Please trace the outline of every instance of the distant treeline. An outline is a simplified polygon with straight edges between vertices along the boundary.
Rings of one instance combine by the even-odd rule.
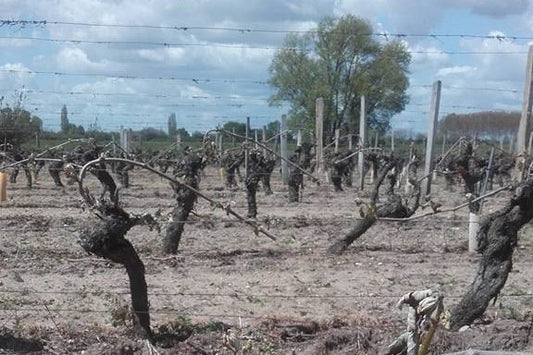
[[[489,111],[485,112],[479,112],[467,114],[450,114],[444,117],[439,123],[439,132],[441,135],[445,134],[449,136],[466,136],[482,138],[491,138],[496,139],[505,136],[516,135],[519,126],[520,116],[520,112],[504,112]]]

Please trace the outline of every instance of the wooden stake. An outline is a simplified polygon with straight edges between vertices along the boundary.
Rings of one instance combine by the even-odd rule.
[[[282,177],[283,184],[287,186],[289,179],[287,160],[288,159],[287,144],[287,134],[286,129],[287,121],[287,117],[284,113],[281,118],[281,124],[280,128],[281,140],[280,147],[281,145],[281,157],[283,158],[281,163]]]
[[[3,202],[7,200],[7,183],[9,174],[3,171],[0,171],[0,202]]]
[[[364,152],[362,148],[364,148],[366,140],[366,111],[365,104],[366,106],[365,97],[366,96],[362,95],[360,101],[361,99],[360,106],[360,116],[359,137],[359,141],[360,149],[358,157],[359,182],[360,191],[364,189]]]
[[[262,131],[262,143],[265,144],[266,144],[267,140],[266,132],[266,128],[267,127],[263,126]],[[263,148],[263,153],[265,157],[267,153],[266,149]]]
[[[517,137],[517,152],[518,154],[527,152],[527,146],[526,146],[532,127],[531,118],[533,102],[533,45],[530,45],[528,55],[526,69],[526,77],[523,95],[523,101],[521,117]]]
[[[341,130],[337,129],[335,131],[335,141],[334,152],[337,153],[338,153],[339,147],[339,141],[340,131]]]
[[[528,155],[531,155],[532,151],[533,137],[533,130],[532,130],[529,137],[528,148],[527,153],[528,151]]]
[[[248,146],[249,145],[245,144],[245,176],[247,179],[248,175],[248,161],[249,157]],[[247,117],[246,120],[246,127],[245,132],[246,142],[248,142],[249,135],[250,129],[250,117]]]
[[[323,98],[316,98],[315,107],[316,122],[315,129],[315,139],[316,145],[315,149],[316,155],[316,169],[317,179],[323,168],[323,125],[324,103]]]
[[[441,81],[437,81],[433,83],[433,88],[430,107],[430,118],[429,116],[430,123],[428,133],[426,148],[425,166],[424,173],[428,178],[423,182],[423,186],[422,193],[425,195],[429,195],[431,190],[431,177],[430,173],[432,168],[433,150],[435,135],[439,113],[440,100],[441,86]]]

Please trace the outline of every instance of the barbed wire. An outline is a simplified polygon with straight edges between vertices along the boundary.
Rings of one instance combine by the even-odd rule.
[[[164,94],[153,94],[140,92],[132,93],[110,92],[94,92],[72,91],[65,91],[26,89],[22,89],[15,92],[34,93],[54,94],[63,95],[73,95],[102,96],[144,96],[158,98],[175,98],[199,100],[234,100],[245,99],[247,103],[249,100],[267,101],[269,97],[239,95],[229,96],[222,96],[218,95],[208,96],[195,95],[191,96],[174,95]],[[460,108],[486,110],[492,110],[495,108],[467,105],[440,105],[440,107]],[[407,105],[427,107],[429,108],[429,104],[423,103],[408,103]],[[410,87],[419,87],[430,88],[430,85],[413,85]],[[12,92],[12,90],[0,88],[0,92]],[[477,90],[481,88],[464,88],[468,90]],[[518,89],[509,89],[510,92],[518,92]],[[492,90],[497,88],[486,88],[486,90]]]
[[[242,27],[228,27],[206,26],[162,25],[153,25],[147,24],[143,25],[133,24],[120,24],[62,21],[35,20],[19,19],[1,19],[0,26],[19,26],[23,27],[30,26],[41,26],[57,25],[87,27],[122,28],[137,29],[149,29],[160,30],[164,29],[176,31],[221,31],[236,32],[244,34],[249,33],[278,33],[282,34],[295,33],[317,33],[317,29],[300,30],[282,29],[273,29]],[[361,36],[374,36],[386,38],[403,38],[410,37],[433,38],[464,38],[493,39],[499,41],[533,40],[533,36],[519,35],[490,34],[486,35],[467,33],[431,33],[427,34],[417,33],[370,32],[366,33],[360,32],[354,34]]]
[[[473,110],[488,111],[499,111],[503,112],[514,111],[519,111],[523,108],[519,107],[511,110],[509,109],[502,109],[486,107],[483,107],[471,105],[440,105],[440,107],[445,108],[456,108]],[[409,103],[405,105],[407,106],[411,106],[426,107],[429,109],[429,104],[419,103]]]
[[[201,100],[210,99],[220,100],[227,99],[229,100],[234,99],[259,100],[268,100],[268,97],[241,95],[242,94],[225,96],[219,95],[193,95],[189,96],[165,94],[154,94],[142,92],[91,92],[70,90],[64,91],[54,90],[50,90],[28,89],[24,88],[15,90],[0,88],[0,92],[13,92],[14,94],[21,93],[42,93],[47,94],[70,95],[84,95],[97,97],[100,96],[144,96],[158,98],[169,98],[176,99],[174,98],[189,99],[203,99]]]
[[[263,101],[254,103],[250,103],[243,101],[240,103],[233,102],[227,103],[222,103],[218,102],[214,103],[202,103],[204,104],[196,103],[159,103],[155,106],[160,107],[218,107],[222,106],[239,107],[263,105],[268,105],[267,99]],[[121,102],[117,103],[79,102],[71,103],[67,106],[72,107],[80,107],[78,106],[95,107],[119,108],[123,105],[127,105],[130,107],[140,106],[144,106],[147,104],[144,102],[140,102],[137,101],[133,102]],[[25,106],[45,107],[56,106],[62,106],[55,103],[35,102],[30,101],[23,104]]]
[[[262,85],[269,85],[268,79],[259,80],[247,79],[234,79],[212,78],[185,78],[169,76],[141,76],[121,74],[91,73],[73,73],[57,71],[38,71],[19,69],[0,69],[0,72],[34,74],[48,75],[65,76],[80,76],[99,77],[140,80],[159,80],[182,81],[198,83],[248,83]],[[450,86],[443,84],[442,89],[463,90],[492,91],[501,92],[506,92],[519,93],[520,89],[504,89],[500,88],[478,87]],[[432,85],[410,85],[410,87],[432,88]]]
[[[90,73],[78,73],[55,71],[39,71],[20,69],[0,69],[0,72],[23,74],[32,74],[30,75],[38,74],[43,75],[66,76],[100,77],[121,79],[144,80],[160,80],[193,82],[197,84],[204,83],[246,83],[262,85],[268,85],[268,79],[261,80],[245,79],[230,79],[208,78],[190,78],[167,76],[147,76],[123,74]]]
[[[157,104],[158,107],[206,107],[213,106],[217,107],[221,106],[240,107],[244,107],[258,105],[269,105],[267,99],[256,99],[257,103],[249,103],[248,99],[239,103],[214,103],[210,104],[202,103],[204,104],[194,103],[169,103]],[[68,107],[75,107],[80,106],[118,108],[126,103],[102,103],[80,102],[68,104]],[[443,108],[456,108],[472,110],[499,111],[505,112],[510,110],[508,109],[497,109],[488,107],[484,107],[468,105],[439,105]],[[55,103],[31,102],[25,102],[24,106],[48,107],[51,106],[62,106]],[[409,103],[405,106],[410,106],[425,107],[429,108],[429,104],[415,103]],[[144,103],[134,102],[127,102],[127,104],[132,106],[139,105],[145,105]],[[518,107],[513,110],[517,111],[521,110],[521,107]],[[214,99],[218,101],[223,99]]]
[[[186,43],[146,41],[92,40],[65,38],[47,38],[31,36],[0,36],[0,39],[15,40],[24,40],[57,43],[87,44],[104,45],[132,45],[157,46],[166,48],[177,47],[196,47],[242,49],[280,50],[295,50],[303,52],[311,52],[312,49],[293,47],[269,46],[245,45],[237,45],[217,43]],[[529,53],[526,51],[466,51],[442,50],[414,50],[406,49],[410,54],[436,54],[459,55],[523,55]]]

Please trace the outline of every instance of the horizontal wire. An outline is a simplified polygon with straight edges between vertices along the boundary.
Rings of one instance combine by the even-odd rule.
[[[205,79],[199,78],[188,78],[168,76],[165,77],[161,76],[139,76],[124,74],[89,73],[75,73],[56,71],[39,71],[19,69],[0,69],[0,72],[20,74],[28,74],[35,75],[33,74],[62,76],[75,76],[98,77],[139,80],[160,80],[193,82],[197,84],[202,83],[247,83],[263,85],[269,85],[267,80],[237,79],[229,79],[209,78]]]
[[[268,80],[236,79],[209,78],[205,79],[172,77],[152,76],[138,76],[122,74],[89,73],[72,73],[56,71],[38,71],[18,69],[0,69],[0,72],[34,74],[66,76],[87,76],[104,77],[126,79],[155,80],[187,81],[198,83],[202,82],[205,83],[215,82],[224,83],[250,83],[264,85],[268,85]],[[473,87],[453,86],[443,85],[442,89],[463,90],[486,91],[505,92],[518,93],[522,91],[518,89],[507,89],[483,87]],[[410,87],[432,88],[432,85],[410,85]]]
[[[241,298],[284,298],[323,299],[340,299],[363,298],[384,298],[399,299],[402,295],[390,294],[377,294],[373,293],[365,294],[326,295],[320,295],[316,294],[310,295],[286,294],[256,294],[240,293],[240,291],[235,291],[231,293],[192,292],[148,292],[148,296],[176,296],[199,297],[218,297]],[[49,294],[54,295],[58,294],[67,295],[76,294],[84,296],[85,295],[129,295],[131,291],[89,291],[85,290],[73,291],[37,291],[24,289],[20,290],[9,289],[11,290],[0,290],[0,293],[6,293],[21,294],[24,296],[31,294]],[[533,297],[533,293],[522,293],[518,294],[501,294],[497,297],[519,298],[523,297],[526,298]],[[460,298],[464,295],[446,295],[445,298],[450,298],[455,299]]]
[[[107,40],[86,40],[82,39],[56,38],[48,38],[29,36],[0,36],[0,39],[15,40],[25,40],[58,43],[86,44],[109,45],[134,45],[157,46],[168,48],[175,47],[212,47],[240,49],[283,50],[281,49],[294,50],[305,52],[311,52],[311,49],[292,47],[266,46],[246,45],[236,45],[217,43],[178,43],[166,42],[144,41],[129,41]],[[527,54],[527,51],[459,51],[447,50],[437,51],[409,50],[408,48],[408,52],[414,54],[437,54],[460,55],[520,55]]]
[[[165,308],[163,309],[158,309],[146,311],[137,311],[134,313],[143,314],[176,314],[193,317],[223,318],[252,319],[267,319],[275,320],[279,318],[274,315],[267,316],[238,314],[227,314],[231,312],[221,314],[199,313],[189,312],[178,309],[169,309]],[[53,312],[84,313],[111,313],[111,309],[105,310],[81,309],[51,308],[46,307],[41,308],[34,308],[0,307],[0,311],[17,311],[31,313],[48,313]],[[283,316],[287,316],[287,312],[283,312]],[[311,316],[313,315],[307,312],[306,316]],[[317,314],[316,317],[322,316]]]
[[[24,88],[15,90],[14,94],[39,93],[51,94],[70,95],[106,96],[134,96],[138,95],[159,98],[171,98],[194,99],[242,99],[251,100],[255,99],[260,100],[267,100],[267,97],[262,97],[242,95],[225,96],[217,95],[199,95],[185,96],[181,95],[159,94],[154,94],[138,92],[133,93],[133,92],[126,93],[120,92],[90,92],[70,90],[66,91],[49,90],[27,89]],[[11,92],[14,90],[0,88],[0,92]]]
[[[207,292],[202,293],[188,292],[148,292],[148,296],[176,296],[199,297],[209,297],[250,298],[294,298],[317,299],[334,299],[357,298],[401,298],[397,295],[382,295],[378,294],[358,295],[307,295],[285,294],[249,294],[236,292],[232,293],[211,293]],[[10,290],[0,290],[0,293],[10,293],[27,295],[30,294],[74,294],[85,295],[89,294],[94,295],[104,294],[113,295],[129,295],[130,291],[46,291]],[[448,296],[452,298],[457,298],[462,296]],[[527,296],[533,296],[533,294],[529,294]]]
[[[140,29],[154,29],[159,30],[164,29],[182,31],[198,31],[202,30],[211,31],[224,31],[246,33],[317,33],[317,29],[301,30],[277,29],[268,29],[237,27],[194,26],[162,25],[152,25],[114,24],[65,21],[32,20],[22,19],[0,19],[0,27],[5,26],[38,26],[59,25],[85,27],[121,28]],[[490,35],[486,35],[466,33],[432,33],[428,34],[416,33],[398,33],[376,32],[369,32],[367,33],[356,33],[356,35],[365,36],[376,36],[386,38],[393,37],[400,38],[411,37],[434,38],[465,38],[494,39],[499,41],[510,40],[532,40],[533,36],[517,35],[506,35],[500,34]]]

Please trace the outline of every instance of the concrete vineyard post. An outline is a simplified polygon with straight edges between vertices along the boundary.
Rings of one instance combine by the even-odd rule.
[[[316,155],[316,173],[318,178],[323,169],[323,125],[324,103],[323,98],[317,98],[315,104],[316,125],[315,126],[315,139],[316,145],[315,149]]]
[[[429,121],[430,121],[427,140],[426,149],[425,163],[424,174],[427,178],[423,182],[423,186],[422,193],[425,195],[429,195],[431,190],[431,182],[432,178],[430,174],[432,168],[433,150],[435,138],[436,129],[439,113],[440,100],[441,88],[441,81],[436,81],[433,85],[431,101],[430,108],[430,112]]]
[[[364,153],[362,149],[364,148],[366,139],[366,115],[365,100],[365,96],[363,95],[360,100],[361,100],[360,107],[360,115],[359,138],[359,148],[361,149],[358,154],[358,160],[359,182],[359,187],[362,191],[364,188]]]
[[[281,137],[280,135],[281,140],[280,144],[281,150],[281,157],[283,158],[281,163],[282,175],[282,180],[284,185],[288,184],[289,177],[288,170],[288,165],[286,159],[288,159],[287,144],[287,131],[286,133],[287,125],[287,117],[284,113],[281,118],[281,124],[280,129]]]

